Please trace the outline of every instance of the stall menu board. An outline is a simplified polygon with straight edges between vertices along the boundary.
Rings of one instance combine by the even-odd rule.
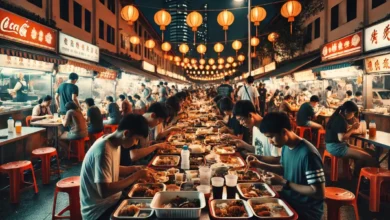
[[[154,65],[149,63],[145,61],[142,61],[142,68],[147,71],[151,72],[155,72],[155,67]]]
[[[313,74],[312,70],[309,70],[305,71],[297,72],[293,74],[294,76],[295,81],[301,82],[302,81],[312,81],[316,79],[314,73]]]
[[[78,39],[68,35],[61,32],[60,31],[59,38],[59,53],[91,61],[95,62],[99,62],[99,47],[96,46]]]
[[[21,69],[37,70],[46,72],[50,72],[53,70],[54,64],[55,63],[50,63],[42,61],[29,59],[27,58],[11,56],[0,54],[0,65],[1,67],[5,67]]]
[[[383,55],[374,57],[366,58],[365,61],[365,68],[367,73],[389,73],[390,71],[390,67],[389,63],[390,59],[390,54],[385,54],[387,55]]]
[[[272,62],[264,66],[265,73],[266,72],[272,71],[276,69],[276,62]]]
[[[364,42],[365,48],[365,52],[366,52],[390,46],[390,20],[389,20],[382,22],[373,26],[369,27],[364,30],[365,37]]]
[[[97,78],[102,79],[115,80],[117,77],[117,73],[114,71],[107,71],[103,72],[99,72],[99,75],[98,73]]]
[[[254,76],[264,73],[265,71],[264,67],[259,67],[261,68],[258,68],[252,71],[252,75]]]
[[[0,9],[0,38],[1,38],[39,48],[56,52],[57,50],[57,31],[53,29],[13,13],[1,8]]]
[[[327,44],[323,46],[321,56],[322,61],[325,61],[344,57],[352,55],[359,54],[362,52],[362,31],[355,33],[334,41]]]

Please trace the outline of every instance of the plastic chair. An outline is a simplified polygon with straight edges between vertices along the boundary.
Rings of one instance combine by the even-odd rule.
[[[102,132],[93,134],[89,134],[89,138],[91,143],[90,142],[91,146],[92,146],[95,141],[104,135],[104,134],[103,130]]]
[[[352,176],[349,165],[349,159],[345,158],[339,158],[331,154],[326,150],[325,150],[322,158],[323,164],[325,164],[325,160],[326,158],[330,158],[331,160],[331,165],[330,180],[334,182],[338,180],[338,161],[339,159],[343,159],[343,173],[347,175],[348,180],[352,179]]]
[[[39,148],[32,151],[32,158],[37,158],[41,159],[42,163],[42,183],[45,184],[49,184],[50,180],[50,166],[51,158],[56,156],[57,164],[58,169],[54,172],[57,173],[59,178],[61,178],[60,173],[60,167],[58,155],[56,149],[52,147],[45,147],[43,148]]]
[[[306,131],[309,131],[309,138],[311,142],[312,138],[312,129],[311,127],[303,126],[297,126],[296,128],[296,132],[298,135],[299,136],[302,138],[304,138],[304,135]]]
[[[380,206],[381,186],[383,182],[390,182],[390,171],[382,168],[367,167],[363,168],[362,168],[360,173],[359,178],[356,195],[359,196],[360,189],[360,184],[362,177],[364,177],[370,180],[369,206],[369,210],[372,212],[379,212],[380,208]]]
[[[76,157],[80,163],[81,162],[82,162],[84,158],[85,154],[85,147],[86,141],[89,141],[89,137],[87,137],[77,140],[71,140],[69,141],[68,158],[69,159],[72,157]],[[72,146],[74,146],[76,153],[74,154],[71,153]]]
[[[0,172],[2,173],[6,173],[9,175],[10,183],[10,197],[11,203],[19,203],[20,194],[20,190],[22,189],[24,184],[28,184],[33,186],[34,188],[35,193],[38,193],[38,188],[36,182],[36,180],[33,167],[31,161],[13,161],[15,162],[11,162],[1,165],[0,168]],[[27,170],[31,170],[32,173],[33,183],[25,182],[24,179],[24,171]]]
[[[340,208],[343,206],[353,206],[355,214],[355,219],[358,220],[360,219],[358,211],[357,202],[354,194],[351,192],[347,190],[341,188],[333,187],[326,187],[325,190],[325,201],[327,205],[327,219],[332,220],[337,220],[341,219],[340,214]]]
[[[25,120],[26,121],[26,125],[29,127],[30,127],[30,123],[32,119],[32,116],[27,116]]]
[[[80,197],[79,193],[80,183],[80,177],[78,176],[74,176],[66,178],[65,178],[57,182],[55,190],[54,197],[52,215],[52,219],[71,219],[80,220],[82,219],[81,214]],[[69,197],[69,206],[68,206],[62,210],[57,214],[56,213],[56,208],[57,194],[60,192],[68,193]],[[67,210],[68,212],[69,210],[70,216],[63,216],[63,215]]]
[[[325,136],[326,132],[324,129],[320,129],[319,131],[318,129],[317,141],[316,148],[319,149],[320,147],[321,142],[321,138],[322,136],[325,140]]]
[[[112,133],[117,130],[118,126],[119,125],[110,125],[106,124],[108,125],[104,125],[104,132],[108,130],[110,130],[109,134],[110,133]]]

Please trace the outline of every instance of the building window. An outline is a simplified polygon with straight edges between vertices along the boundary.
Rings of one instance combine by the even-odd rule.
[[[347,0],[347,22],[354,20],[357,16],[357,0]]]
[[[312,35],[313,25],[311,22],[306,28],[305,39],[305,43],[310,43],[312,40]]]
[[[99,20],[99,38],[103,40],[104,40],[104,23],[100,18]]]
[[[73,5],[73,11],[74,21],[74,25],[80,28],[82,28],[82,6],[76,2],[74,0]]]
[[[40,8],[42,8],[43,4],[42,6],[42,0],[28,0],[29,3],[30,1],[30,3],[35,5],[36,6]]]
[[[373,9],[387,2],[385,1],[387,0],[372,0],[372,9]]]
[[[107,39],[106,41],[111,44],[115,45],[115,29],[109,25],[107,25]]]
[[[66,21],[69,21],[69,0],[60,0],[60,18]]]
[[[317,18],[314,23],[314,39],[316,39],[320,37],[320,30],[321,32],[320,27],[320,18]]]
[[[331,30],[333,30],[339,27],[339,5],[337,5],[331,8]]]
[[[91,12],[89,10],[85,9],[84,11],[85,21],[85,31],[89,32],[90,34],[91,30]]]
[[[107,6],[110,11],[115,14],[115,1],[113,0],[109,0],[108,3],[108,5]]]

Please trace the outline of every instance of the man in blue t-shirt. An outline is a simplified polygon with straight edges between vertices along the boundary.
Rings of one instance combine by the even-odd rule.
[[[225,83],[221,84],[217,89],[217,94],[221,96],[231,98],[232,101],[234,101],[234,90],[232,86],[230,85],[229,84],[230,77],[229,76],[225,76],[224,79]]]
[[[260,126],[260,131],[268,137],[272,144],[279,148],[282,148],[281,158],[279,163],[271,164],[263,162],[257,159],[250,161],[250,166],[259,168],[274,173],[270,179],[271,184],[279,185],[283,185],[283,189],[280,195],[288,203],[293,207],[298,214],[300,219],[321,220],[323,213],[323,205],[325,194],[325,177],[321,157],[317,149],[310,143],[306,140],[301,138],[294,133],[288,116],[284,113],[278,112],[267,113]]]
[[[322,109],[318,109],[317,114],[314,110],[314,108],[318,106],[319,102],[319,97],[315,95],[314,95],[310,97],[310,102],[305,102],[307,103],[302,104],[297,113],[297,125],[300,126],[305,126],[310,127],[314,129],[323,129],[322,125],[319,124],[313,121],[320,113]]]

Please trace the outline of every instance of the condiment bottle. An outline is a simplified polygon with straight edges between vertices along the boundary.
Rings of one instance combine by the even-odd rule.
[[[9,117],[8,122],[7,120],[8,127],[8,131],[9,133],[13,133],[14,131],[14,121],[12,117]]]
[[[181,169],[184,170],[189,170],[190,168],[190,152],[187,145],[184,145],[181,152]]]

